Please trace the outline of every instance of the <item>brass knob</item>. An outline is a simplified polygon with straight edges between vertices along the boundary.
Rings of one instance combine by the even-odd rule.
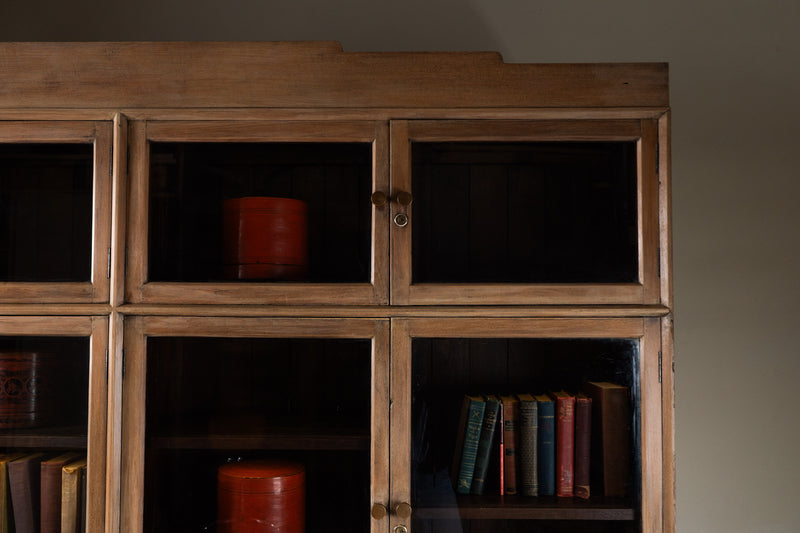
[[[387,514],[387,510],[385,506],[379,503],[376,503],[372,505],[371,514],[372,518],[376,520],[380,520],[384,518]]]
[[[395,508],[395,514],[400,518],[404,520],[408,520],[411,516],[412,512],[412,508],[409,503],[404,502],[400,502],[402,503],[397,504]]]
[[[412,194],[408,192],[404,191],[398,191],[395,197],[396,202],[401,206],[406,207],[410,206],[413,200]]]
[[[377,207],[381,207],[385,205],[387,201],[387,196],[384,192],[380,191],[374,191],[371,196],[371,201],[373,205]]]

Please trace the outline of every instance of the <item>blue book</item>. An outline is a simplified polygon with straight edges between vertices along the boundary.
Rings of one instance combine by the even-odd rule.
[[[538,417],[539,423],[537,439],[538,445],[537,459],[538,463],[538,475],[539,495],[550,496],[555,494],[555,402],[547,395],[535,395],[538,405]]]
[[[484,415],[486,404],[482,396],[466,396],[465,401],[468,411],[467,410],[466,424],[460,465],[456,487],[456,491],[461,494],[469,494],[471,489]]]

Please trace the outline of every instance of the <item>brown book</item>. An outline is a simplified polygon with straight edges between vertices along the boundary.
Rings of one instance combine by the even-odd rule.
[[[81,483],[82,478],[85,478],[85,474],[87,463],[87,459],[83,457],[72,462],[62,467],[62,484],[61,529],[61,533],[83,533],[80,528],[81,522],[81,518],[85,504]]]
[[[593,400],[592,478],[603,490],[605,497],[625,497],[628,493],[630,470],[632,433],[631,429],[632,419],[630,392],[628,387],[606,382],[588,382],[584,390]]]
[[[574,476],[574,496],[583,499],[589,499],[591,494],[590,487],[591,435],[592,399],[583,393],[577,393],[576,397],[575,410],[575,453]]]
[[[504,484],[503,491],[504,495],[510,495],[517,494],[518,490],[517,467],[518,462],[517,457],[519,446],[519,433],[518,429],[519,417],[518,411],[519,401],[515,396],[507,395],[500,397],[503,407],[503,431],[504,455],[503,480]]]
[[[575,397],[564,391],[550,393],[555,402],[556,438],[556,497],[572,497],[574,493],[574,441],[575,407]]]
[[[40,511],[40,533],[60,533],[61,527],[62,467],[78,458],[79,454],[75,452],[70,452],[42,461],[41,466],[41,479],[40,492],[41,496]]]
[[[0,454],[0,533],[9,533],[13,531],[13,516],[11,500],[11,495],[7,467],[9,462],[24,456],[24,453],[13,453],[9,454]]]
[[[465,438],[467,427],[469,412],[470,399],[468,395],[465,395],[462,400],[462,404],[458,423],[450,474],[451,481],[454,491],[458,484],[458,480],[463,452]]]
[[[46,457],[44,452],[38,452],[25,455],[8,463],[9,482],[14,520],[14,526],[16,533],[37,533],[39,529],[40,507],[40,464]]]

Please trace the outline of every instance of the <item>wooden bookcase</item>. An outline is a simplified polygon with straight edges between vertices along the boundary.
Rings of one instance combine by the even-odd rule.
[[[306,523],[310,532],[337,525],[361,532],[603,531],[660,533],[675,531],[668,72],[665,64],[505,64],[497,53],[346,53],[334,42],[296,43],[2,43],[0,51],[0,349],[49,350],[72,362],[74,389],[60,401],[63,422],[32,428],[0,428],[0,452],[75,449],[88,453],[86,516],[88,532],[222,531],[216,520],[216,468],[231,460],[271,457],[298,459],[306,467]],[[585,381],[617,381],[631,389],[631,487],[626,497],[606,498],[593,486],[591,499],[456,494],[447,480],[461,399],[465,393],[541,393],[558,387],[577,391]],[[221,201],[242,196],[292,197],[308,204],[308,276],[301,281],[225,279],[222,264]]]

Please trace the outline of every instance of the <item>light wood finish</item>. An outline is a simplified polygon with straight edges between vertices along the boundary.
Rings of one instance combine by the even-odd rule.
[[[465,121],[393,121],[391,126],[392,144],[392,194],[412,190],[410,146],[412,142],[473,141],[636,141],[638,152],[638,217],[639,283],[621,284],[554,284],[550,283],[532,284],[509,283],[497,284],[438,284],[412,283],[412,249],[411,238],[414,221],[413,208],[392,204],[392,218],[399,212],[410,217],[407,227],[392,227],[392,303],[396,305],[418,305],[442,303],[457,305],[483,304],[488,305],[539,303],[546,305],[559,304],[575,305],[636,303],[653,304],[659,302],[658,254],[659,232],[658,217],[659,201],[658,180],[655,164],[657,138],[653,121],[624,120],[612,121]]]
[[[89,531],[102,531],[106,506],[105,494],[106,478],[106,400],[107,396],[106,365],[106,351],[108,344],[108,318],[104,316],[26,316],[0,316],[0,336],[35,336],[84,337],[89,339],[88,365],[89,373],[89,387],[86,393],[89,399],[88,425],[86,429],[87,454],[89,467],[87,473],[87,522]],[[36,441],[29,445],[36,446]]]
[[[191,142],[362,142],[372,144],[373,161],[372,186],[374,191],[388,190],[388,134],[386,122],[159,122],[150,122],[133,122],[131,130],[131,167],[126,300],[133,303],[150,302],[166,302],[178,304],[211,303],[215,304],[270,303],[303,305],[313,303],[350,304],[379,304],[388,302],[388,209],[372,206],[372,260],[369,283],[202,283],[150,282],[147,274],[148,256],[149,149],[147,143],[156,141]],[[362,200],[370,202],[369,195]]]
[[[392,323],[391,401],[391,478],[391,501],[388,509],[394,509],[397,504],[411,501],[411,405],[411,338],[408,320],[394,319]],[[403,520],[394,513],[390,513],[390,531],[394,531],[397,526],[409,526],[408,521]]]
[[[107,302],[109,297],[108,258],[110,251],[111,185],[112,122],[47,121],[43,122],[0,122],[0,143],[58,143],[62,144],[89,143],[94,145],[93,208],[92,244],[91,258],[90,281],[84,282],[0,282],[0,302],[15,303],[37,302],[42,303],[88,303]]]
[[[124,368],[121,442],[126,443],[122,450],[121,469],[121,532],[142,531],[144,475],[145,417],[147,362],[146,344],[148,336],[259,338],[305,338],[371,339],[371,370],[371,427],[372,437],[370,446],[372,502],[387,504],[389,497],[389,417],[390,409],[389,386],[390,329],[388,320],[342,319],[280,319],[258,318],[222,318],[137,316],[126,318],[124,338],[125,350]],[[372,526],[372,532],[384,531],[385,520],[374,520]],[[108,526],[114,526],[112,515]]]
[[[485,317],[490,316],[500,318],[570,318],[665,316],[670,310],[662,306],[538,306],[404,306],[400,307],[382,306],[255,306],[230,305],[226,306],[128,304],[116,308],[120,313],[131,315],[189,316],[281,317],[308,318],[348,318],[435,317]]]
[[[100,108],[209,107],[329,107],[333,108],[406,107],[650,107],[667,105],[667,70],[665,64],[520,65],[503,63],[500,54],[488,52],[448,53],[344,53],[339,43],[4,43],[0,49],[0,64],[8,81],[0,87],[0,107]],[[63,65],[69,65],[70,76],[64,75]],[[49,83],[55,75],[60,83]]]
[[[114,132],[112,158],[113,156],[112,175],[113,179],[112,188],[113,204],[111,226],[111,235],[112,241],[110,263],[110,302],[114,307],[124,304],[126,215],[127,193],[127,157],[128,135],[128,118],[119,113],[115,115],[113,124]]]
[[[105,500],[106,498],[105,532],[119,531],[120,523],[121,483],[121,463],[123,443],[122,425],[123,387],[123,334],[124,316],[117,312],[112,312],[109,322],[108,374],[107,414],[108,424],[107,435]]]
[[[662,371],[659,362],[662,347],[659,319],[651,318],[645,321],[646,332],[642,341],[640,357],[640,380],[639,387],[641,414],[641,446],[642,476],[641,480],[642,508],[642,520],[644,531],[663,531],[663,472],[664,460],[661,389]]]
[[[675,532],[674,372],[668,74],[666,64],[505,64],[498,53],[349,53],[335,43],[0,43],[0,142],[95,143],[92,283],[0,283],[0,334],[90,337],[89,436],[90,474],[89,531],[139,533],[143,529],[147,356],[147,336],[371,339],[370,501],[389,510],[382,519],[369,519],[372,533],[386,533],[398,525],[411,525],[394,511],[398,504],[411,501],[411,347],[413,339],[619,338],[639,340],[639,406],[641,410],[641,506],[541,506],[486,500],[458,515],[463,519],[641,520],[643,533]],[[639,282],[600,284],[533,284],[411,283],[411,241],[414,204],[402,206],[395,200],[397,192],[411,192],[411,141],[628,141],[637,143]],[[169,283],[148,281],[149,142],[153,141],[242,142],[369,142],[373,150],[372,189],[394,199],[372,209],[370,282],[363,283]],[[297,440],[287,435],[215,437],[221,442],[279,448]],[[368,449],[362,435],[330,436],[312,435],[308,447],[339,438],[345,449]],[[400,229],[391,221],[397,213],[410,215],[410,225]],[[452,509],[431,509],[431,517],[455,517]],[[179,438],[165,445],[183,446]]]

